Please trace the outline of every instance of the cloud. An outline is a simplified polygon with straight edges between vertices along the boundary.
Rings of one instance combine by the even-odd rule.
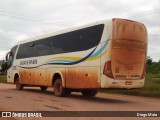
[[[159,12],[156,13],[156,9],[160,9],[160,0],[149,1],[151,0],[136,0],[132,1],[122,0],[111,0],[113,1],[105,0],[69,0],[65,1],[59,0],[37,0],[33,1],[23,0],[13,0],[15,1],[7,0],[0,0],[0,37],[1,35],[0,44],[0,49],[1,53],[9,50],[17,42],[24,39],[51,31],[55,31],[61,29],[68,28],[66,27],[71,27],[78,24],[83,24],[98,20],[104,19],[108,19],[114,17],[120,17],[132,19],[140,22],[145,24],[148,30],[148,35],[159,34],[159,29],[160,23],[158,18],[160,18]],[[158,35],[157,37],[149,36],[149,45],[148,54],[156,60],[159,59],[158,53],[159,55],[158,49],[160,52],[160,48],[158,45],[160,39]],[[155,12],[145,12],[151,10]],[[156,50],[153,49],[156,45]],[[0,56],[0,59],[2,59],[2,56]]]
[[[6,50],[1,50],[0,53],[0,57],[1,59],[0,60],[4,60],[5,59],[5,55],[6,55],[8,51]]]
[[[13,34],[2,30],[1,28],[0,30],[0,37],[1,35],[0,44],[0,48],[2,51],[7,50],[10,48],[12,41],[11,43],[12,40],[11,39],[13,36]]]
[[[27,36],[22,34],[10,31],[5,31],[1,29],[0,30],[0,37],[1,35],[0,44],[0,48],[1,50],[0,51],[9,51],[11,48],[12,47],[16,44],[18,44],[16,43],[20,41],[20,40],[28,38]]]

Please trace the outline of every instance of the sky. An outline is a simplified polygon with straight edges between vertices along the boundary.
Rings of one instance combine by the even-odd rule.
[[[48,32],[60,30],[79,25],[87,24],[88,23],[106,19],[115,18],[121,18],[134,20],[139,22],[144,23],[147,28],[148,32],[148,55],[155,61],[160,61],[160,1],[158,0],[99,0],[0,0],[0,61],[4,58],[6,53],[9,52],[12,47],[17,43],[31,37],[43,34]]]

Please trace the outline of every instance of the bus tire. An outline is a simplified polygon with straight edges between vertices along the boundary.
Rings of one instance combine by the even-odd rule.
[[[19,90],[23,90],[24,85],[20,84],[20,80],[18,76],[16,79],[16,83],[15,81],[16,85],[16,89]]]
[[[46,86],[40,86],[41,91],[46,91],[48,87]]]
[[[71,92],[70,91],[69,89],[63,88],[62,84],[62,80],[59,78],[57,79],[55,80],[57,81],[55,81],[53,86],[54,90],[54,95],[58,97],[60,97],[69,96]]]
[[[86,97],[94,97],[98,92],[98,90],[83,90],[82,93],[83,96]]]

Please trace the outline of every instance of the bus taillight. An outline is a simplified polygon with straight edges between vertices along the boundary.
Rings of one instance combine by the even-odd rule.
[[[111,66],[111,61],[107,61],[104,66],[103,74],[111,78],[115,78],[114,77],[112,73]]]
[[[144,65],[143,72],[140,79],[143,79],[145,77],[146,69],[146,62]]]

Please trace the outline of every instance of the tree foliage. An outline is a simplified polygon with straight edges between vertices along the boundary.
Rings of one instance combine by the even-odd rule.
[[[1,66],[2,69],[0,70],[4,72],[8,69],[7,66],[7,62],[4,62]]]
[[[147,57],[147,73],[157,74],[160,73],[160,61],[156,62],[153,62],[152,58],[151,57]]]

